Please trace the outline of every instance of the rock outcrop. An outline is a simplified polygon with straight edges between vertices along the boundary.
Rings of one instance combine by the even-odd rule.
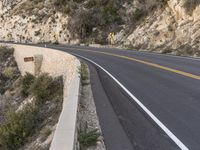
[[[51,7],[50,6],[47,2],[49,1],[45,0],[47,1],[44,3],[36,3],[37,5],[36,6],[34,2],[27,0],[20,0],[16,1],[8,0],[10,1],[5,0],[5,1],[0,2],[0,40],[6,41],[29,42],[38,43],[42,42],[61,43],[69,43],[70,41],[70,34],[68,30],[67,29],[67,25],[69,17],[68,16],[47,7]]]
[[[0,40],[6,41],[29,42],[38,43],[42,42],[61,43],[68,43],[73,44],[80,43],[80,41],[90,43],[107,43],[109,32],[115,32],[115,41],[116,45],[122,45],[126,47],[133,48],[140,50],[149,50],[164,53],[173,53],[177,55],[185,55],[200,56],[200,0],[126,0],[122,2],[111,1],[96,1],[92,2],[91,0],[76,1],[35,0],[37,1],[25,0],[4,0],[0,2]],[[73,36],[79,34],[79,36]]]
[[[144,22],[141,23],[124,41],[125,45],[131,45],[131,46],[141,50],[151,50],[160,52],[165,53],[174,53],[178,55],[189,55],[200,56],[200,6],[197,5],[191,12],[188,12],[186,8],[184,8],[184,0],[169,0],[164,8],[156,10],[155,12],[147,17]]]

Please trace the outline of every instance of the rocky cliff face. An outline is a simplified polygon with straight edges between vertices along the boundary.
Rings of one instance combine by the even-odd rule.
[[[157,10],[152,14],[147,17],[124,41],[125,45],[130,45],[138,49],[145,50],[151,50],[160,52],[165,53],[174,53],[178,55],[189,55],[200,56],[200,7],[197,2],[195,6],[191,7],[191,4],[185,6],[186,5],[184,0],[169,0],[166,6],[162,9]]]
[[[47,0],[35,0],[34,2],[30,0],[20,0],[16,1],[10,0],[4,0],[0,2],[0,40],[24,42],[32,42],[37,43],[41,42],[64,43],[78,43],[81,41],[90,43],[95,42],[106,43],[110,32],[115,32],[115,40],[116,45],[122,45],[126,47],[133,48],[140,50],[149,50],[164,53],[173,53],[177,55],[185,55],[200,56],[200,0],[126,0],[121,2],[110,0],[111,1],[97,0],[77,0],[73,1]],[[61,4],[61,8],[57,6]]]
[[[0,1],[0,14],[2,14],[10,10],[11,8],[12,10],[12,7],[22,1],[23,0],[4,0]]]
[[[56,42],[64,43],[68,43],[70,38],[70,34],[67,29],[66,26],[69,17],[68,16],[54,10],[55,9],[48,8],[51,7],[50,2],[47,0],[43,2],[39,0],[34,1],[26,0],[20,0],[16,1],[10,0],[5,0],[1,2],[0,3],[0,40],[6,41],[29,42],[38,43],[43,42],[47,42],[58,43]]]

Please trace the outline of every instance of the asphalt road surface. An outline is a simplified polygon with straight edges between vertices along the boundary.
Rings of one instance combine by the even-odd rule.
[[[46,45],[49,47],[68,52],[87,62],[90,68],[91,76],[91,82],[97,110],[104,136],[106,146],[108,150],[172,150],[181,149],[200,150],[200,60],[191,58],[180,57],[144,52],[131,51],[127,50],[122,50],[111,48],[97,48],[59,45]]]

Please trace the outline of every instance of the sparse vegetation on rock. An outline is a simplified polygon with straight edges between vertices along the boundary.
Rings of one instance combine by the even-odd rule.
[[[63,92],[62,86],[63,82],[61,78],[53,78],[47,74],[43,74],[36,78],[33,83],[30,87],[30,92],[36,99],[36,101],[35,101],[37,105],[41,105],[45,103],[46,101],[50,100],[54,100],[54,101],[63,99],[62,98]]]
[[[8,110],[5,115],[5,119],[1,125],[0,123],[0,147],[11,150],[15,150],[21,147],[27,142],[29,137],[38,132],[46,121],[46,119],[55,113],[60,112],[60,108],[62,105],[62,94],[63,88],[62,79],[58,78],[54,79],[47,74],[43,74],[36,78],[29,74],[27,74],[23,77],[22,82],[22,88],[26,87],[28,92],[26,94],[29,96],[33,96],[33,101],[30,103],[25,105],[19,110],[12,110]],[[51,104],[50,101],[52,101],[56,104]],[[24,88],[22,91],[24,92]],[[55,103],[57,100],[57,104]]]
[[[30,88],[33,83],[35,79],[34,75],[30,74],[31,73],[26,73],[26,75],[21,78],[21,92],[24,97],[27,97],[30,93]]]
[[[199,56],[199,49],[200,45],[199,38],[199,21],[200,1],[198,0],[126,0],[122,1],[110,0],[75,0],[71,1],[65,0],[38,0],[34,1],[28,0],[20,1],[22,0],[14,1],[3,0],[2,9],[0,12],[0,16],[3,20],[0,24],[1,40],[10,41],[42,43],[64,43],[77,44],[84,43],[88,44],[92,43],[105,44],[109,44],[109,32],[115,32],[115,45],[132,48],[139,50],[148,50],[160,52],[164,51],[176,54],[181,54],[181,48],[185,45],[189,45],[195,52],[186,55]],[[158,35],[154,34],[156,33],[161,33]],[[183,53],[185,56],[185,50]]]
[[[39,122],[38,122],[37,118],[38,113],[36,107],[32,105],[27,105],[24,109],[17,112],[13,111],[9,111],[4,115],[6,115],[4,123],[0,124],[0,148],[7,150],[14,150],[18,149],[26,142],[28,137],[33,133],[35,128],[37,127]]]
[[[186,10],[186,12],[188,12],[191,16],[191,14],[196,7],[200,4],[200,0],[184,0],[183,2],[185,3],[183,5]]]
[[[10,89],[9,88],[13,83],[20,75],[18,68],[13,56],[14,50],[13,48],[5,47],[0,47],[0,94],[4,94],[6,90]]]

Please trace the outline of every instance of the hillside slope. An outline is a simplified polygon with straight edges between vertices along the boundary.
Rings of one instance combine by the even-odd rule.
[[[81,43],[92,43],[109,44],[109,32],[115,32],[115,45],[131,48],[135,48],[139,50],[149,50],[164,53],[173,53],[177,55],[186,55],[199,56],[200,52],[199,48],[200,44],[199,40],[200,34],[200,9],[200,0],[126,0],[122,1],[108,0],[73,0],[69,1],[65,0],[37,0],[33,1],[29,0],[4,0],[0,2],[0,40],[7,41],[30,42],[38,43],[43,42],[76,44]]]
[[[124,41],[128,45],[130,45],[139,49],[145,49],[157,51],[164,53],[168,53],[172,52],[178,55],[189,55],[200,56],[200,11],[199,0],[188,0],[190,1],[182,0],[170,0],[165,7],[154,12],[145,19]]]
[[[0,150],[18,150],[16,149],[24,150],[30,150],[41,149],[39,150],[49,149],[56,127],[62,109],[63,89],[63,81],[61,77],[54,78],[44,73],[36,77],[28,73],[21,77],[20,71],[14,57],[14,49],[9,47],[0,46]]]

